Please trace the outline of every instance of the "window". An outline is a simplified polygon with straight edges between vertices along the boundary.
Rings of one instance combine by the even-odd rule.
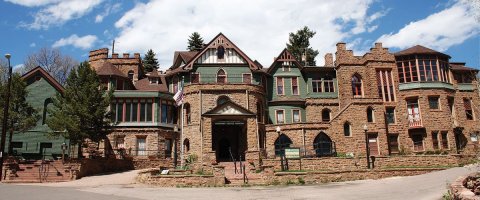
[[[414,146],[414,151],[424,151],[423,140],[423,136],[420,134],[413,134],[412,137],[411,136]]]
[[[292,110],[292,114],[293,122],[296,123],[301,122],[300,110]]]
[[[439,109],[439,97],[428,97],[429,105],[430,109]]]
[[[414,56],[406,56],[397,58],[397,67],[399,75],[399,79],[400,83],[404,83],[422,81],[428,82],[433,81],[450,82],[449,73],[448,61],[444,58],[438,58],[437,56],[427,55],[418,55]]]
[[[390,70],[386,71],[387,70],[381,70],[377,71],[377,81],[378,91],[379,97],[382,97],[385,102],[395,101],[394,89],[393,82],[393,78]]]
[[[390,153],[399,153],[398,136],[398,134],[390,134],[392,135],[388,135],[388,142]]]
[[[372,107],[368,107],[367,110],[367,122],[374,122],[374,111]]]
[[[330,120],[330,110],[328,109],[323,109],[322,112],[322,121],[325,122],[329,122]]]
[[[131,115],[132,103],[130,102],[126,102],[125,105],[126,105],[125,108],[126,108],[125,111],[125,120],[126,122],[130,122],[131,120]]]
[[[473,142],[477,142],[478,140],[478,133],[471,133],[470,136],[471,141]]]
[[[252,82],[252,74],[242,74],[242,79],[243,83],[247,84],[251,84]]]
[[[282,71],[286,71],[287,72],[291,71],[290,68],[291,68],[290,65],[291,67],[291,62],[286,61],[282,63]]]
[[[12,148],[23,148],[23,142],[11,142]]]
[[[131,80],[133,80],[134,76],[134,72],[135,71],[132,70],[128,71],[128,78]]]
[[[325,156],[330,156],[334,154],[335,152],[333,147],[333,143],[332,141],[325,133],[321,132],[316,136],[314,140],[313,147],[315,151],[315,155],[318,157]]]
[[[291,139],[287,136],[283,134],[281,134],[275,141],[275,155],[278,156],[283,156],[285,153],[285,148],[289,148],[292,143]]]
[[[45,98],[43,112],[42,124],[46,124],[46,121],[49,116],[48,111],[49,108],[51,108],[53,102],[51,98],[47,98],[46,100]]]
[[[161,104],[161,123],[166,123],[171,124],[175,123],[176,117],[176,110],[174,104],[173,106],[173,102],[166,101],[162,101]]]
[[[439,149],[438,136],[438,131],[433,131],[432,134],[432,142],[433,148],[434,150],[438,150]]]
[[[226,72],[222,69],[220,69],[217,73],[217,83],[226,83],[227,81],[227,77]]]
[[[473,83],[471,82],[475,79],[473,75],[469,74],[454,74],[454,77],[458,84],[459,83]]]
[[[409,125],[411,127],[418,127],[422,126],[421,118],[419,109],[418,104],[418,100],[416,99],[412,100],[407,100],[407,106]]]
[[[350,137],[351,135],[351,127],[349,123],[347,122],[345,122],[343,127],[344,131],[344,136]]]
[[[395,124],[395,108],[391,107],[387,107],[386,110],[386,119],[388,124]]]
[[[165,139],[165,157],[168,158],[172,157],[172,148],[173,150],[172,146],[173,144],[172,139]]]
[[[449,149],[448,138],[448,132],[446,131],[442,131],[441,133],[442,145],[442,149]]]
[[[144,156],[148,155],[146,153],[146,138],[137,138],[137,156]]]
[[[323,80],[323,92],[335,92],[334,89],[334,82],[333,80],[330,76],[326,76]]]
[[[116,149],[120,149],[125,148],[125,137],[123,136],[117,136],[115,139],[115,141]]]
[[[299,94],[298,83],[298,79],[297,77],[293,77],[292,76],[291,81],[292,95],[297,95]]]
[[[188,138],[186,138],[183,143],[184,149],[184,151],[188,153],[190,150],[190,143]]]
[[[217,49],[217,58],[220,59],[224,59],[225,50],[223,46],[219,46]]]
[[[472,107],[471,102],[469,99],[464,99],[464,106],[466,115],[466,119],[469,120],[474,120],[474,116]]]
[[[220,105],[228,101],[230,101],[230,98],[227,96],[223,96],[225,95],[218,97],[217,101],[217,105]]]
[[[200,73],[191,73],[191,83],[199,83],[200,81]]]
[[[119,90],[123,90],[124,88],[124,81],[119,79],[117,79],[116,89]]]
[[[185,114],[186,124],[190,124],[191,122],[191,117],[190,106],[187,102],[185,105],[184,103]]]
[[[352,88],[353,96],[356,97],[361,97],[362,95],[362,84],[361,79],[358,75],[354,75],[353,77],[352,75]]]
[[[276,113],[276,123],[279,124],[285,123],[284,112],[283,110],[277,110],[275,111]]]
[[[322,92],[322,80],[320,79],[313,79],[312,82],[312,89],[314,93],[318,93]]]
[[[173,88],[173,93],[176,93],[178,90],[178,81],[179,83],[178,77],[174,76],[172,80],[172,86],[173,84],[172,88],[173,86],[172,90]]]
[[[277,95],[284,95],[284,82],[282,77],[278,77],[276,78],[277,82],[276,80],[277,90]]]

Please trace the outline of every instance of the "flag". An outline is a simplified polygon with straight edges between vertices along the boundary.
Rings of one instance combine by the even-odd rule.
[[[184,99],[183,90],[183,79],[180,83],[180,86],[178,90],[174,96],[175,97],[173,97],[176,102],[176,105],[179,106],[183,103],[183,97]]]

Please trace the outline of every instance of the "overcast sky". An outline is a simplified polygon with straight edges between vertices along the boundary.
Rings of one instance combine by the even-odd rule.
[[[127,52],[131,53],[138,52],[143,55],[148,49],[154,49],[163,69],[171,67],[174,50],[186,50],[188,36],[195,31],[199,32],[207,43],[221,31],[251,58],[259,60],[263,66],[269,66],[274,58],[285,48],[289,33],[306,26],[315,31],[316,35],[311,41],[311,46],[320,52],[316,63],[322,66],[324,53],[334,53],[336,42],[347,42],[348,48],[353,49],[356,55],[361,55],[370,49],[375,42],[381,42],[393,52],[419,44],[452,55],[452,61],[466,61],[468,66],[480,68],[480,47],[479,35],[480,29],[479,4],[480,0],[452,0],[448,1],[424,0],[381,1],[377,0],[289,0],[231,0],[227,1],[209,0],[50,0],[5,0],[0,3],[0,54],[12,53],[12,65],[20,66],[27,55],[43,47],[59,48],[64,53],[82,61],[88,59],[89,50],[107,47],[111,48],[112,40],[116,40],[115,49],[117,53]]]

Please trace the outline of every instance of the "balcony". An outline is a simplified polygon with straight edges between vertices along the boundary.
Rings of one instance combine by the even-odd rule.
[[[420,116],[420,114],[413,114],[415,115],[409,114],[408,116],[409,128],[421,128],[423,127],[422,120]]]

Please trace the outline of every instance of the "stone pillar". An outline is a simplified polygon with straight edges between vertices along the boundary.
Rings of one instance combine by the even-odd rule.
[[[247,123],[246,128],[247,128],[246,132],[247,136],[247,151],[245,154],[245,159],[249,164],[252,163],[254,164],[255,168],[258,168],[260,164],[260,157],[258,143],[257,126],[256,119],[252,117],[251,117],[247,119]],[[246,167],[253,168],[253,166],[249,165]]]

